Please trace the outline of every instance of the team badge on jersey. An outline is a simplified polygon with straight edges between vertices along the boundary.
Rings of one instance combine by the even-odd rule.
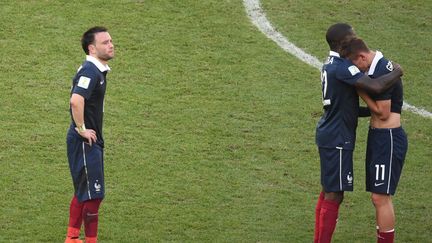
[[[90,78],[83,76],[82,75],[79,79],[77,86],[85,89],[88,89],[89,83],[90,85],[90,80],[91,80]]]
[[[393,66],[391,61],[389,61],[386,66],[386,67],[389,71],[393,71]]]
[[[352,75],[353,76],[360,72],[360,71],[355,65],[351,65],[353,66],[348,67],[348,69]]]

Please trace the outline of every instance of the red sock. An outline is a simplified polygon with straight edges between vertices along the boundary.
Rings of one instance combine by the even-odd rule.
[[[318,201],[316,205],[315,212],[315,224],[314,239],[314,243],[318,243],[319,235],[320,217],[320,213],[322,205],[322,203],[324,199],[324,192],[321,192],[319,196]]]
[[[82,222],[82,211],[84,204],[79,202],[76,196],[77,195],[74,195],[71,201],[70,206],[70,212],[68,229],[67,236],[71,238],[78,238],[80,233],[80,230]]]
[[[98,221],[98,211],[100,204],[102,200],[100,199],[92,199],[94,200],[89,200],[84,202],[84,205],[82,213],[84,221],[85,231],[85,236],[90,238],[94,238],[97,237]]]
[[[393,243],[394,241],[394,230],[390,230],[392,231],[384,232],[379,232],[378,235],[377,239],[377,243]]]
[[[320,214],[319,231],[319,238],[318,242],[321,243],[330,243],[331,241],[332,235],[336,226],[338,215],[339,204],[337,202],[329,200],[323,200],[321,209]]]

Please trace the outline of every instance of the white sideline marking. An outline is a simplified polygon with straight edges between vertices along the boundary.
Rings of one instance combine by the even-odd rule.
[[[253,24],[264,34],[270,39],[277,43],[282,49],[289,53],[293,55],[304,62],[320,70],[323,64],[315,57],[307,53],[290,42],[290,41],[274,28],[266,16],[263,9],[261,8],[259,0],[243,0],[243,3],[246,9],[247,14]],[[418,108],[405,102],[403,103],[403,109],[414,113],[427,118],[432,118],[432,113],[422,108]]]

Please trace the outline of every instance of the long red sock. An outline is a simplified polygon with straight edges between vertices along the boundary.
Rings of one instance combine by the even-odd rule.
[[[319,234],[320,218],[320,210],[321,212],[322,203],[324,199],[324,192],[321,192],[318,199],[315,210],[315,224],[314,239],[314,243],[318,243],[319,238]]]
[[[100,199],[92,199],[94,200],[89,200],[84,202],[84,205],[82,213],[84,221],[85,230],[85,234],[86,238],[92,239],[96,239],[97,235],[98,223],[98,212],[100,204],[102,200]]]
[[[320,213],[319,238],[318,242],[321,243],[330,243],[331,241],[332,235],[335,229],[338,217],[339,203],[329,200],[323,200],[321,209]]]
[[[74,238],[78,238],[80,233],[80,230],[82,222],[82,212],[84,204],[79,202],[75,194],[71,200],[70,207],[69,223],[68,228],[67,237]]]
[[[394,241],[394,230],[390,230],[392,231],[384,232],[378,232],[377,243],[393,243]]]

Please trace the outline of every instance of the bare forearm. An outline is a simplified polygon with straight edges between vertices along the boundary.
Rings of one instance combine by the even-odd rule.
[[[70,101],[71,106],[72,116],[74,121],[77,126],[82,126],[84,123],[84,101],[83,97],[79,96],[80,95],[73,94]]]
[[[375,101],[367,95],[365,91],[361,90],[357,90],[358,94],[367,105],[371,112],[375,113],[379,113],[378,107]]]
[[[365,75],[358,80],[356,84],[356,87],[364,90],[368,92],[369,93],[377,94],[381,93],[389,88],[394,84],[399,81],[403,73],[402,70],[399,65],[396,65],[396,67],[393,71],[389,73],[373,79],[366,75]]]

